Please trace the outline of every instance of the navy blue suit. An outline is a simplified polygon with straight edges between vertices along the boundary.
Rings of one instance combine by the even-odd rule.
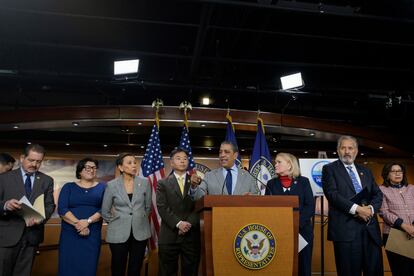
[[[322,178],[323,189],[329,203],[328,226],[328,239],[334,242],[335,257],[338,276],[346,275],[353,276],[361,275],[361,271],[364,271],[364,276],[370,275],[375,276],[383,275],[383,271],[381,245],[382,245],[379,225],[375,214],[368,224],[356,216],[349,213],[350,210],[354,203],[350,199],[357,194],[344,164],[338,160],[323,167]],[[362,166],[355,164],[361,182],[362,188],[367,188],[369,196],[366,200],[367,205],[372,205],[376,214],[378,213],[382,203],[382,193],[377,185],[373,176],[370,170]]]
[[[292,186],[290,187],[290,191],[284,191],[279,178],[274,178],[268,181],[267,184],[266,195],[297,195],[299,198],[299,232],[308,243],[308,244],[299,254],[299,276],[310,276],[311,274],[312,253],[313,241],[313,231],[311,219],[314,215],[315,209],[315,204],[313,195],[309,180],[306,177],[300,176],[293,180]]]

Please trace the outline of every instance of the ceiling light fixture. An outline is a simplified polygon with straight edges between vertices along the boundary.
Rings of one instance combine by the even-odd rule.
[[[121,75],[134,74],[138,73],[139,65],[139,59],[131,59],[133,60],[128,60],[114,61],[114,75],[118,76]]]
[[[205,106],[210,105],[210,98],[208,97],[203,97],[202,100],[202,105],[207,105]]]
[[[304,87],[304,84],[301,73],[300,72],[298,73],[293,74],[285,76],[284,76],[280,78],[282,90],[297,89]]]

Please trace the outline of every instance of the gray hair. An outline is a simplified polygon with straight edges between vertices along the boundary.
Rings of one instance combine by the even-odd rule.
[[[338,151],[341,145],[344,140],[349,140],[353,141],[353,142],[355,145],[356,149],[358,149],[358,142],[356,138],[352,136],[346,135],[344,135],[340,137],[339,138],[337,142],[337,147]]]

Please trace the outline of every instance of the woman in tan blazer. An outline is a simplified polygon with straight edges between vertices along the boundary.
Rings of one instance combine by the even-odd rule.
[[[112,256],[111,269],[112,267],[112,276],[125,275],[127,259],[128,259],[128,271],[127,275],[139,275],[144,257],[148,238],[151,236],[150,232],[149,217],[151,209],[151,205],[152,191],[147,179],[136,176],[138,168],[138,162],[132,153],[127,153],[119,156],[116,162],[117,167],[121,173],[121,175],[108,183],[104,196],[102,207],[102,216],[108,224],[106,238],[111,250]]]

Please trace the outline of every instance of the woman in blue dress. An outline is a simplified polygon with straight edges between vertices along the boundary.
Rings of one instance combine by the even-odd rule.
[[[75,182],[71,182],[64,185],[59,195],[58,206],[58,212],[62,219],[60,240],[59,245],[59,262],[58,275],[62,276],[66,275],[70,276],[77,275],[77,276],[96,275],[97,266],[99,258],[101,243],[101,230],[102,226],[101,211],[102,200],[106,185],[96,181],[96,172],[99,162],[90,158],[86,158],[79,161],[76,168],[76,176],[79,181]]]

